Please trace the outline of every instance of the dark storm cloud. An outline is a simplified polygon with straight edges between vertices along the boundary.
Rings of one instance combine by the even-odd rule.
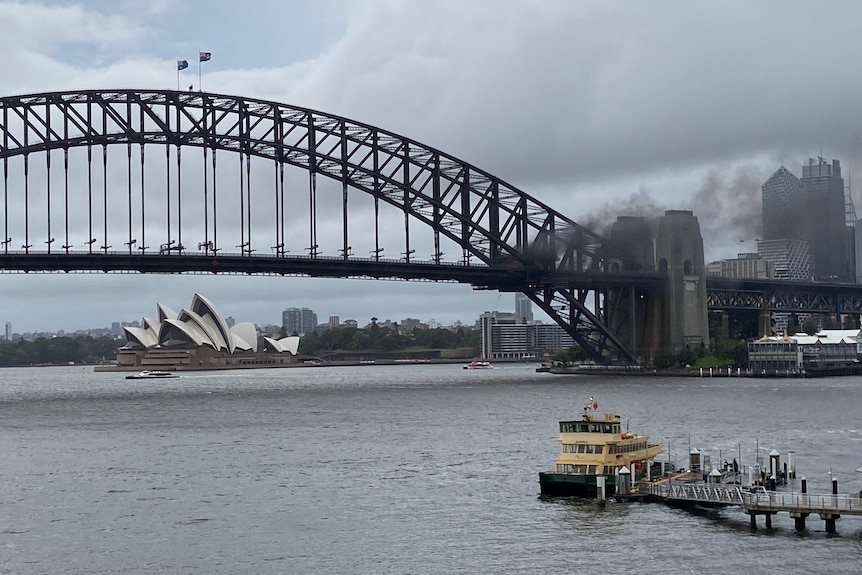
[[[45,90],[126,86],[176,88],[175,58],[204,48],[214,51],[202,78],[208,90],[276,100],[345,116],[405,135],[481,167],[582,223],[606,223],[637,210],[694,209],[713,257],[728,257],[758,235],[759,186],[782,164],[799,176],[805,158],[819,154],[839,159],[851,180],[860,181],[862,110],[856,102],[861,80],[851,67],[862,53],[855,25],[862,20],[862,4],[855,2],[744,1],[665,1],[647,2],[547,0],[529,3],[513,0],[410,2],[371,0],[339,5],[320,26],[335,36],[312,35],[317,47],[298,63],[288,45],[261,44],[256,26],[236,26],[246,5],[208,4],[207,20],[170,18],[173,3],[91,3],[68,7],[60,3],[0,2],[0,92],[7,95]],[[349,284],[350,298],[371,308],[393,296],[392,282],[323,282],[321,290],[263,279],[243,278],[234,292],[233,281],[144,277],[63,279],[58,284],[5,275],[2,296],[19,283],[29,288],[14,293],[50,319],[69,313],[71,325],[85,325],[99,308],[86,300],[107,280],[112,287],[101,300],[118,302],[103,322],[167,296],[180,308],[199,290],[224,309],[223,301],[247,302],[248,307],[224,312],[252,321],[265,321],[252,310],[321,301],[319,312]],[[430,317],[463,305],[465,321],[496,304],[496,296],[431,286],[417,299],[396,308],[413,316]],[[298,2],[269,3],[269,19],[315,22]],[[300,217],[292,236],[302,250],[306,232]],[[395,234],[386,238],[388,255],[400,252]],[[357,252],[370,249],[356,233]],[[34,300],[40,285],[47,285],[44,299]],[[72,310],[86,308],[88,313],[71,320]],[[188,74],[182,83],[197,83],[196,74]],[[263,251],[273,242],[260,240]]]

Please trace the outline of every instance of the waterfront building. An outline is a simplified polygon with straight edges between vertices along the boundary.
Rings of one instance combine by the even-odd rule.
[[[528,336],[525,322],[523,318],[513,313],[497,312],[484,312],[479,318],[480,328],[480,357],[487,360],[500,359],[520,359],[528,356]]]
[[[814,335],[800,334],[777,336],[767,336],[748,343],[749,363],[749,371],[756,375],[783,375],[797,373],[805,369],[818,368],[832,368],[857,364],[862,350],[862,335],[860,330],[821,330]]]
[[[311,309],[305,308],[289,307],[282,312],[282,325],[287,335],[297,335],[302,336],[306,334],[314,332],[318,325],[317,316]]]
[[[278,366],[293,363],[298,350],[299,337],[295,336],[278,339],[263,336],[263,350],[259,350],[258,333],[254,324],[241,322],[229,327],[226,320],[204,296],[195,293],[189,308],[176,312],[164,305],[157,303],[157,319],[143,318],[142,327],[124,327],[127,343],[118,350],[117,365],[123,368],[138,367],[148,369],[182,370],[187,369],[219,369],[243,367]]]
[[[537,355],[556,351],[569,348],[575,345],[575,343],[571,336],[558,324],[540,324],[529,325],[532,336],[532,348]]]
[[[520,315],[502,312],[486,312],[479,317],[480,329],[480,354],[483,359],[491,360],[532,358],[574,346],[574,342],[570,335],[558,324],[526,323]]]

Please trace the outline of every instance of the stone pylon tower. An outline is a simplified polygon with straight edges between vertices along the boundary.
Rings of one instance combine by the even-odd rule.
[[[662,342],[662,327],[664,323],[664,293],[657,290],[636,286],[608,290],[606,303],[607,323],[610,329],[641,359],[648,362],[663,351]],[[652,232],[646,218],[633,216],[619,216],[612,226],[609,239],[614,246],[618,246],[625,253],[609,254],[608,261],[608,268],[611,273],[619,270],[651,272],[656,270],[656,262]]]
[[[706,287],[703,241],[698,220],[691,210],[668,210],[659,220],[655,246],[657,271],[668,273],[668,281],[663,326],[664,352],[679,353],[689,346],[693,349],[702,345],[709,345]]]

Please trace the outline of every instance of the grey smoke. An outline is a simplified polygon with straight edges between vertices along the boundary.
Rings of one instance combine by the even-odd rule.
[[[690,209],[698,218],[706,250],[712,245],[731,245],[740,240],[751,241],[761,236],[761,185],[768,178],[759,167],[749,165],[739,167],[730,174],[716,170],[710,171],[700,186],[685,200],[679,205],[667,205],[656,199],[644,185],[626,198],[606,202],[591,213],[579,219],[579,223],[601,235],[607,236],[614,221],[620,216],[639,216],[645,218],[655,232],[656,220],[668,209]],[[720,257],[735,257],[735,252],[725,254]]]

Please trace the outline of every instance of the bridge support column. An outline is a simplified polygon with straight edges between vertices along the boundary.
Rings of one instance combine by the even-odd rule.
[[[825,525],[825,529],[827,534],[835,534],[837,530],[836,529],[836,520],[841,517],[838,515],[825,514],[820,516],[824,519]]]
[[[756,531],[757,529],[756,513],[752,512],[749,512],[750,522],[750,527],[752,531]]]
[[[767,530],[771,530],[772,528],[772,513],[766,513],[765,516],[765,525]]]

